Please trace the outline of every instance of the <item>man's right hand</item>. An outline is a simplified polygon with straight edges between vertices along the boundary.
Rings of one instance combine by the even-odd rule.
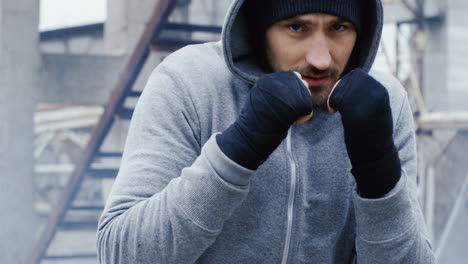
[[[217,136],[217,142],[221,150],[231,159],[240,165],[253,170],[257,169],[269,156],[278,146],[287,135],[288,130],[291,125],[305,116],[310,115],[312,111],[312,99],[307,87],[300,78],[298,74],[291,71],[286,72],[277,72],[270,74],[263,75],[252,88],[248,98],[237,120],[221,134]]]

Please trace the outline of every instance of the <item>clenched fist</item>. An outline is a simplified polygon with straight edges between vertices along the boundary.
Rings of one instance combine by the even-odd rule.
[[[217,142],[221,150],[230,158],[237,163],[249,169],[257,169],[269,156],[278,146],[287,135],[289,127],[297,120],[301,117],[308,115],[312,112],[312,100],[308,89],[298,76],[292,71],[286,72],[277,72],[270,74],[263,75],[251,89],[248,99],[243,108],[240,115],[235,122],[217,137]]]
[[[366,198],[378,198],[383,196],[393,188],[400,178],[401,174],[401,166],[397,150],[393,141],[393,121],[388,92],[384,86],[364,71],[357,69],[344,76],[332,92],[329,98],[329,106],[341,113],[346,147],[352,166],[352,173],[356,180],[359,194]]]

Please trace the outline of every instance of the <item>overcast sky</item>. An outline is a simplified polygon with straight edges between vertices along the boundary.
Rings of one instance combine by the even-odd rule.
[[[40,13],[40,23],[39,28],[41,31],[66,27],[89,24],[101,22],[104,22],[106,15],[106,0],[41,0]]]

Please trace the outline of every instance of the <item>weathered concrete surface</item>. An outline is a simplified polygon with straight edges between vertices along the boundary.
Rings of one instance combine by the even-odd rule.
[[[448,25],[447,34],[448,38],[447,59],[448,71],[447,82],[449,93],[449,101],[451,110],[461,110],[468,111],[468,84],[467,80],[468,64],[468,50],[467,46],[468,40],[468,32],[466,29],[466,15],[468,12],[468,1],[460,0],[448,0],[448,6],[447,21]]]
[[[425,24],[426,36],[426,44],[424,72],[424,94],[426,103],[429,110],[437,111],[456,110],[468,110],[468,104],[465,99],[468,94],[468,83],[466,80],[466,73],[468,69],[468,62],[466,58],[468,55],[468,49],[465,47],[468,40],[468,34],[464,25],[468,8],[468,2],[460,0],[450,0],[446,2],[435,0],[430,0],[426,3],[432,10],[439,9],[444,16],[440,22],[429,22]]]
[[[38,41],[38,28],[39,1],[33,0],[0,0],[0,89],[2,94],[0,98],[0,213],[0,263],[25,263],[27,257],[32,250],[37,231],[36,216],[33,209],[34,203],[33,168],[33,113],[38,86],[38,74],[40,59],[37,45]]]
[[[434,236],[436,249],[438,248],[443,230],[445,228],[456,201],[461,192],[462,186],[468,174],[468,164],[466,161],[466,157],[468,146],[468,132],[458,132],[447,146],[445,150],[433,165],[435,166],[435,179]],[[466,226],[467,221],[463,220],[468,218],[468,201],[466,200],[467,194],[463,193],[464,201],[455,222],[453,226],[452,232],[450,232],[442,255],[444,259],[452,261],[442,261],[439,263],[462,263],[461,260],[466,261],[467,254],[466,250],[455,251],[457,249],[466,248],[468,241],[468,236],[464,235],[468,233]],[[454,253],[454,255],[448,254],[450,252]]]
[[[40,76],[40,82],[41,92],[38,96],[38,102],[55,103],[66,104],[103,105],[108,102],[111,92],[118,80],[124,63],[124,56],[105,56],[83,55],[45,54],[43,54]]]

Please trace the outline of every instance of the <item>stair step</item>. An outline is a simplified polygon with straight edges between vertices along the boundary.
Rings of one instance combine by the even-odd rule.
[[[140,97],[142,93],[141,91],[130,91],[128,95],[130,97]]]
[[[98,222],[96,221],[90,221],[74,222],[68,221],[70,222],[64,222],[59,225],[60,230],[69,231],[73,230],[74,231],[92,230],[96,230],[97,228]]]
[[[126,108],[122,108],[121,110],[117,112],[117,115],[121,118],[125,120],[130,120],[132,117],[134,110],[135,109]]]
[[[104,206],[73,206],[69,208],[69,210],[86,211],[100,211],[104,210]]]
[[[44,260],[62,260],[79,259],[97,259],[97,255],[95,254],[75,254],[73,255],[47,255],[42,258]]]
[[[94,178],[114,178],[116,177],[118,173],[118,169],[88,169],[87,174]]]
[[[175,23],[167,23],[164,28],[166,30],[178,31],[195,32],[201,32],[212,33],[221,34],[222,30],[222,26],[202,25],[193,24]]]
[[[121,152],[100,152],[95,155],[95,158],[107,158],[118,157],[122,157],[123,153]]]

